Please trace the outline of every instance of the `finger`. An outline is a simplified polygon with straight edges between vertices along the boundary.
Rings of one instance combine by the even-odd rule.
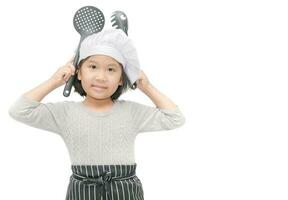
[[[62,71],[63,69],[62,73],[64,74],[69,73],[75,73],[75,68],[71,63],[69,64],[70,63],[66,64],[65,67],[64,65]]]
[[[61,79],[61,80],[66,82],[66,76],[64,74]]]
[[[71,69],[75,71],[75,66],[71,63],[69,63],[69,65],[71,68]]]
[[[72,63],[74,61],[75,55],[74,53],[73,56],[69,59],[68,63]]]
[[[71,76],[70,72],[69,74],[68,72],[64,77],[63,79],[67,82]]]
[[[68,76],[65,80],[66,82],[69,81],[69,80],[71,76]]]
[[[67,78],[68,75],[71,74],[71,73],[68,68],[68,71],[67,68],[64,70],[63,71],[63,76]]]
[[[71,70],[71,73],[74,74],[75,72],[75,66],[74,65],[70,63],[71,64],[68,64]]]
[[[67,77],[67,73],[65,73],[62,75],[62,79],[66,81]]]

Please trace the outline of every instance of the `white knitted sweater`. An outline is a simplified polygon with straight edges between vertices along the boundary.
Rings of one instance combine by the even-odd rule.
[[[134,143],[137,133],[166,130],[170,130],[182,126],[185,122],[184,116],[178,107],[175,109],[161,109],[141,104],[133,101],[125,100],[117,100],[109,111],[103,112],[96,112],[87,107],[82,102],[66,101],[51,103],[43,103],[32,100],[22,94],[9,109],[9,113],[12,118],[33,127],[49,131],[57,134],[61,136],[67,147],[72,165],[81,164],[85,165],[98,164],[135,164],[134,151]]]

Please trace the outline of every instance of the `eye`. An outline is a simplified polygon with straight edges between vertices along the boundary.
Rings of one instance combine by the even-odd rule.
[[[110,71],[115,71],[115,69],[113,68],[109,68]]]
[[[96,67],[96,65],[89,65],[89,68],[95,69]]]

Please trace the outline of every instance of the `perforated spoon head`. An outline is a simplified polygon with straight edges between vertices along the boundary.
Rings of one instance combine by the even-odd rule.
[[[86,36],[91,34],[99,32],[103,29],[105,22],[105,18],[103,13],[102,12],[102,11],[95,7],[91,6],[87,6],[80,8],[75,14],[73,19],[73,23],[74,27],[78,33],[82,36]]]

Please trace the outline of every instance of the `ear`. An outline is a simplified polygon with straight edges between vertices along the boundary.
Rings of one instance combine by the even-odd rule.
[[[123,82],[121,80],[118,85],[121,86],[123,85]]]
[[[81,79],[82,75],[81,77],[81,72],[78,68],[76,71],[76,72],[78,80],[82,80]]]
[[[124,77],[123,73],[125,73],[123,68],[122,64],[118,63],[121,69],[121,75],[120,80],[118,85],[121,86],[123,85],[123,75]]]
[[[123,85],[123,78],[121,76],[121,78],[118,85],[121,86]]]

